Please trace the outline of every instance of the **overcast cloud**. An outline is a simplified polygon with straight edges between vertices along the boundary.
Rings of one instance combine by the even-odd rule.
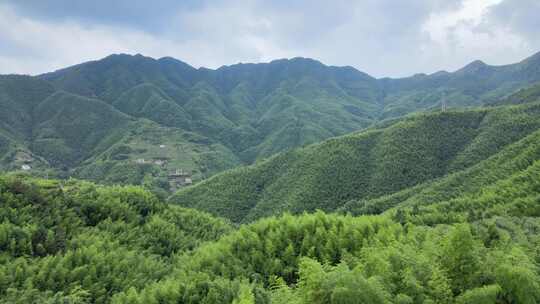
[[[240,62],[264,62],[279,58],[312,57],[330,65],[349,65],[377,77],[399,77],[421,72],[430,73],[440,70],[455,70],[478,58],[489,64],[504,64],[516,62],[540,51],[540,0],[363,0],[359,1],[287,0],[268,1],[256,0],[190,0],[186,1],[168,0],[141,1],[135,0],[47,0],[0,0],[0,74],[14,73],[37,74],[90,60],[98,59],[113,53],[139,53],[154,57],[172,56],[197,67],[203,66],[212,68]]]

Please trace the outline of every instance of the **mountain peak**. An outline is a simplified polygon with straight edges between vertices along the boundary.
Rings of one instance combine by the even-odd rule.
[[[467,65],[466,67],[475,68],[479,68],[487,66],[488,65],[484,62],[480,60],[476,60],[472,62]]]
[[[480,71],[486,68],[486,67],[490,67],[487,64],[480,60],[475,60],[464,67],[457,71],[457,73],[475,73]]]
[[[180,66],[186,68],[195,70],[195,68],[185,62],[169,56],[165,56],[167,57],[162,57],[157,60],[160,64],[175,66]]]

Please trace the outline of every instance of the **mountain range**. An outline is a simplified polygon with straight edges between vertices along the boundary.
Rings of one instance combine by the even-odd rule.
[[[154,189],[168,191],[167,173],[179,169],[191,172],[195,181],[200,181],[224,170],[259,161],[278,153],[384,123],[414,112],[439,110],[443,104],[450,109],[512,103],[512,94],[529,94],[535,99],[534,87],[540,80],[540,52],[518,63],[504,66],[490,66],[478,60],[455,72],[439,72],[429,75],[420,74],[400,79],[376,79],[351,67],[327,66],[315,60],[302,58],[276,60],[269,63],[230,65],[216,69],[194,68],[183,62],[169,57],[155,59],[138,55],[115,55],[37,76],[7,75],[0,76],[0,105],[3,110],[0,114],[0,168],[7,171],[27,167],[39,174],[62,177],[70,176],[109,183],[143,184]]]
[[[212,70],[195,68],[171,58],[154,59],[141,56],[116,55],[39,76],[0,75],[0,170],[0,185],[0,304],[53,303],[170,304],[284,304],[540,304],[540,54],[516,64],[496,67],[476,61],[453,73],[442,72],[399,79],[376,79],[349,67],[330,67],[310,59],[298,58],[261,64],[241,64]],[[191,172],[195,183],[171,193],[168,174],[177,169]]]

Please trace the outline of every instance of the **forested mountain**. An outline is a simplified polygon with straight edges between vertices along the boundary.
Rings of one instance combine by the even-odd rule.
[[[520,104],[533,102],[540,101],[540,83],[528,86],[505,98],[500,99],[493,102],[490,104],[496,106],[496,105],[515,104]]]
[[[382,215],[358,217],[326,214],[320,211],[313,214],[287,215],[259,220],[251,224],[235,227],[222,220],[200,212],[165,204],[143,189],[135,187],[102,187],[87,182],[40,180],[14,175],[0,176],[0,303],[179,303],[308,304],[382,303],[533,304],[540,302],[539,236],[538,205],[539,168],[537,162],[518,155],[519,163],[533,163],[522,171],[517,166],[512,178],[485,189],[477,196],[464,196],[453,204],[438,203],[436,207],[420,205],[389,211]],[[494,169],[492,179],[500,174]]]
[[[380,303],[385,304],[535,304],[540,302],[540,206],[540,102],[538,98],[538,55],[514,65],[493,68],[478,61],[454,73],[439,73],[403,79],[375,79],[352,68],[329,67],[312,60],[299,58],[262,64],[242,64],[213,70],[197,69],[171,58],[153,59],[141,56],[116,55],[37,77],[10,75],[0,76],[0,163],[5,171],[31,165],[30,173],[0,174],[0,303],[70,303],[155,304],[159,303],[314,304]],[[176,192],[166,203],[167,173],[176,168],[192,169],[199,179],[254,160]],[[54,180],[32,177],[32,171],[42,175],[60,173],[103,183],[132,183],[146,186],[106,186],[73,179]]]
[[[86,63],[41,76],[63,90],[86,96],[98,98],[133,116],[148,118],[162,124],[195,132],[223,143],[243,160],[248,162],[293,147],[315,142],[321,139],[343,134],[370,125],[379,109],[377,84],[376,79],[351,68],[329,67],[311,59],[297,58],[289,60],[279,60],[266,64],[239,64],[214,70],[193,68],[172,58],[164,58],[157,60],[139,55],[113,55],[99,61]]]
[[[99,99],[77,95],[56,89],[48,82],[34,77],[10,75],[0,77],[0,102],[2,118],[0,128],[0,167],[6,171],[20,169],[24,164],[38,175],[50,174],[63,176],[70,175],[113,183],[124,183],[139,184],[146,181],[149,186],[156,189],[167,189],[166,173],[177,168],[194,172],[194,178],[199,179],[239,164],[237,157],[226,147],[203,136],[178,128],[168,127],[144,118],[139,118],[120,111],[111,105]],[[152,162],[157,158],[166,160],[165,166],[157,166]],[[173,119],[181,119],[173,113]],[[137,160],[146,160],[138,164]],[[130,92],[125,92],[128,99]],[[136,88],[131,91],[136,94]]]
[[[493,103],[512,92],[518,89],[532,85],[540,80],[540,52],[518,63],[500,66],[490,66],[479,60],[473,62],[459,70],[452,73],[441,71],[430,75],[420,74],[405,79],[381,79],[380,82],[385,93],[385,104],[384,117],[394,116],[409,112],[428,108],[434,105],[439,105],[444,96],[449,106],[476,106],[488,103]]]
[[[507,178],[512,174],[526,170],[532,161],[539,159],[540,155],[537,146],[540,124],[540,103],[533,103],[520,106],[495,107],[463,111],[459,110],[416,115],[378,125],[358,133],[331,139],[322,143],[280,154],[267,160],[248,167],[244,167],[225,172],[178,192],[170,198],[172,202],[210,212],[237,222],[248,222],[258,218],[278,214],[287,211],[295,213],[318,210],[331,211],[341,210],[361,213],[379,213],[405,200],[422,200],[442,183],[442,189],[454,198],[462,194],[458,189],[467,189],[467,193],[472,193]],[[526,153],[525,160],[515,158]],[[443,196],[438,199],[449,199]],[[434,199],[428,201],[435,204]]]
[[[442,72],[399,79],[376,79],[351,67],[332,67],[308,58],[283,59],[261,64],[238,64],[217,69],[195,68],[173,58],[154,59],[140,55],[115,55],[34,77],[13,75],[0,76],[0,168],[6,171],[20,169],[24,165],[36,174],[63,177],[71,176],[109,183],[143,184],[165,195],[169,188],[166,174],[177,169],[192,173],[194,181],[198,181],[230,168],[255,162],[278,153],[369,127],[379,122],[400,117],[411,112],[439,110],[443,102],[450,108],[534,101],[535,86],[540,80],[540,53],[519,63],[503,66],[490,66],[477,61],[453,73]],[[527,98],[513,96],[527,94]]]

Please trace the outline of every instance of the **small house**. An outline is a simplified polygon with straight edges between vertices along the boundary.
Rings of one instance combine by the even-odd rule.
[[[174,192],[175,191],[182,187],[187,186],[192,184],[192,177],[190,173],[186,172],[185,173],[182,169],[178,170],[177,168],[174,173],[170,173],[168,176],[169,183],[170,187],[170,190]]]

